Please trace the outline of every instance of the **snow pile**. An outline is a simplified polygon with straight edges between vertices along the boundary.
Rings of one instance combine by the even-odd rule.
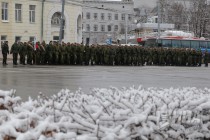
[[[161,35],[164,36],[179,36],[191,38],[194,37],[194,33],[181,31],[169,30],[164,31]]]
[[[15,91],[0,91],[0,139],[9,140],[13,139],[22,140],[90,140],[107,140],[152,139],[156,140],[175,139],[191,139],[210,138],[210,89],[206,88],[202,89],[186,87],[177,89],[173,88],[166,89],[146,88],[140,87],[136,88],[134,87],[119,89],[112,87],[108,89],[93,89],[91,93],[87,94],[79,90],[75,93],[72,93],[69,89],[61,90],[58,94],[51,97],[47,97],[41,94],[36,100],[29,98],[29,100],[25,102],[20,102],[20,98],[15,96]]]

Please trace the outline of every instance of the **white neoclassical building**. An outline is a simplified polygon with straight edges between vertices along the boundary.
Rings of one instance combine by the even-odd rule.
[[[8,41],[10,46],[17,40],[23,41],[35,40],[40,41],[44,40],[48,42],[52,40],[59,40],[60,23],[62,7],[62,3],[61,0],[0,0],[0,9],[1,7],[0,13],[1,17],[0,18],[0,42]],[[81,31],[82,23],[82,0],[65,0],[65,6],[64,17],[65,21],[64,24],[64,37],[63,42],[73,42],[82,43],[82,29]]]
[[[111,0],[83,0],[83,43],[86,44],[101,44],[105,43],[108,38],[112,38],[112,41],[116,41],[120,35],[125,34],[126,30],[126,28],[128,33],[133,30],[135,26],[134,21],[134,5],[133,0],[123,0],[119,1]],[[126,22],[127,22],[127,26],[126,27]]]

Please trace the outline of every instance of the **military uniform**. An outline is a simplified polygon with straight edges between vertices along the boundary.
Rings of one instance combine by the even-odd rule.
[[[89,65],[90,57],[90,50],[89,46],[85,46],[84,55],[84,59],[85,65]]]
[[[208,54],[209,56],[208,51],[205,51],[204,57],[204,61],[205,67],[208,67],[208,56],[209,58]]]
[[[39,49],[40,47],[40,63],[43,64],[41,65],[46,64],[46,45],[44,41],[43,40],[42,45],[41,43]]]
[[[1,48],[2,49],[3,61],[3,65],[7,65],[7,54],[9,54],[9,49],[8,44],[6,41]]]
[[[12,46],[10,52],[10,54],[13,54],[13,65],[17,65],[17,62],[19,50],[19,43],[15,42]]]
[[[21,64],[25,65],[25,57],[27,53],[27,45],[26,41],[23,45],[23,43],[20,43],[19,48],[20,61],[20,65]]]
[[[27,51],[27,64],[33,65],[32,64],[33,57],[34,51],[34,49],[32,45],[28,43],[26,47]],[[35,63],[34,61],[33,63]]]

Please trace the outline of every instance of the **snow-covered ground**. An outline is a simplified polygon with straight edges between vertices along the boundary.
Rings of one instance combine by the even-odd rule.
[[[56,95],[50,97],[40,94],[37,99],[33,99],[29,98],[28,101],[21,101],[20,97],[15,96],[15,90],[7,91],[0,91],[0,140],[10,139],[25,140],[95,140],[109,140],[152,139],[156,140],[175,139],[175,140],[182,139],[210,138],[210,89],[206,88],[200,89],[192,87],[178,88],[145,88],[140,86],[120,89],[113,87],[107,89],[99,88],[94,89],[88,94],[80,90],[79,90],[74,93],[67,89],[63,89]]]

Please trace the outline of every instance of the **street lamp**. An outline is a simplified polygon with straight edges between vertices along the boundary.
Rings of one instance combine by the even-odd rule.
[[[125,13],[125,23],[126,21],[125,25],[126,23],[125,27],[126,25],[125,32],[125,42],[127,45],[127,34],[128,28],[127,30],[128,26],[127,28],[128,24],[128,15],[129,14]]]
[[[62,42],[63,37],[64,39],[64,10],[65,4],[65,0],[62,0],[62,7],[61,20],[60,27],[59,40],[60,45]]]

